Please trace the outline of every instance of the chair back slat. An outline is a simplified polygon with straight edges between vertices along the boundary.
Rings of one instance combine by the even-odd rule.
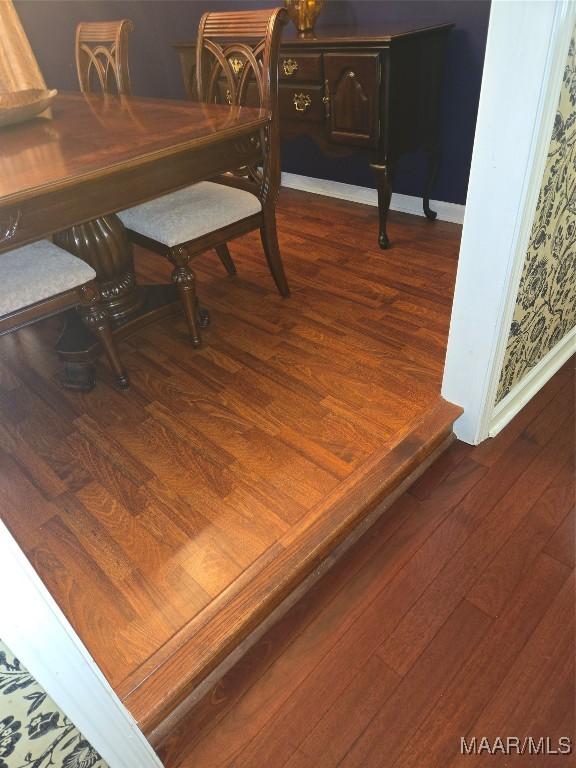
[[[120,95],[131,95],[131,87],[128,56],[128,35],[134,28],[132,21],[125,19],[118,21],[94,22],[82,22],[78,24],[76,32],[76,61],[78,78],[81,91],[85,93],[91,93],[98,90],[104,93],[116,93]]]
[[[208,103],[226,103],[230,105],[259,107],[268,111],[270,123],[262,140],[265,145],[263,169],[253,166],[239,168],[226,174],[225,182],[243,179],[249,189],[253,187],[262,201],[274,202],[280,186],[278,83],[278,58],[282,29],[287,22],[289,16],[284,8],[254,11],[204,13],[200,21],[196,49],[196,93],[199,100]]]
[[[207,37],[218,38],[228,37],[232,33],[236,37],[264,38],[267,35],[270,12],[266,10],[258,11],[222,12],[213,12],[208,14],[204,26],[204,32]]]
[[[227,12],[211,12],[204,14],[200,21],[196,51],[196,89],[199,100],[206,102],[256,106],[272,110],[273,100],[277,101],[277,62],[281,31],[288,17],[284,8],[249,11]]]

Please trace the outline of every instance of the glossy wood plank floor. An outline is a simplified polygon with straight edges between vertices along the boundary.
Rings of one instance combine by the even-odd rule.
[[[283,301],[275,291],[256,235],[246,237],[231,245],[240,275],[228,279],[213,252],[196,260],[200,296],[213,317],[202,351],[190,349],[183,319],[178,315],[145,328],[121,346],[133,385],[127,394],[114,391],[108,370],[101,365],[97,389],[86,395],[63,391],[58,380],[59,366],[51,350],[62,323],[59,318],[0,339],[0,489],[3,517],[113,686],[145,725],[148,701],[132,701],[151,674],[172,655],[191,626],[213,617],[229,593],[268,567],[311,525],[321,505],[376,453],[391,449],[437,406],[461,229],[454,225],[397,214],[390,219],[395,248],[384,253],[376,246],[376,209],[283,190],[279,218],[282,248],[293,295]],[[166,281],[170,268],[159,258],[139,251],[136,264],[144,279]],[[203,648],[210,649],[212,637],[202,635]]]
[[[549,737],[552,748],[563,735],[574,739],[575,481],[575,379],[572,359],[498,437],[475,448],[456,442],[321,581],[224,677],[184,723],[159,749],[167,768],[463,768],[467,766],[574,766],[574,756],[460,755],[460,738],[535,737]]]

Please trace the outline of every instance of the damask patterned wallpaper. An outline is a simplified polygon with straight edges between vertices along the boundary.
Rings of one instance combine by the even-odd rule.
[[[570,45],[548,154],[548,158],[540,191],[508,341],[496,402],[500,402],[511,390],[576,324],[576,27]]]
[[[107,768],[107,765],[35,680],[0,640],[0,768]]]

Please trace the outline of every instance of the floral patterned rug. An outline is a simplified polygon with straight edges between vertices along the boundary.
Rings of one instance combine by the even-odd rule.
[[[106,763],[18,660],[0,640],[0,768],[108,768]]]

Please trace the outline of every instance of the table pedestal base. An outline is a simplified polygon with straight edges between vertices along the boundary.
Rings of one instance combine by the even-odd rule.
[[[138,286],[135,278],[132,247],[122,223],[114,213],[72,227],[56,235],[54,239],[57,244],[87,262],[95,270],[103,305],[109,314],[115,339],[119,340],[150,322],[170,314],[179,306],[176,288],[171,285]],[[81,321],[77,313],[70,313],[63,332],[56,346],[56,350],[65,367],[65,387],[85,391],[92,389],[95,383],[95,361],[101,350],[98,340]]]
[[[132,248],[122,223],[116,215],[112,214],[77,225],[55,236],[55,242],[91,265],[95,271],[102,298],[102,303],[109,315],[114,336],[118,341],[146,325],[173,313],[182,307],[176,284],[138,286],[134,272]],[[89,392],[95,385],[95,362],[101,350],[97,339],[80,319],[76,312],[70,312],[64,330],[56,346],[57,353],[64,364],[65,388]],[[199,326],[204,329],[209,323],[209,313],[197,304],[196,308]]]

